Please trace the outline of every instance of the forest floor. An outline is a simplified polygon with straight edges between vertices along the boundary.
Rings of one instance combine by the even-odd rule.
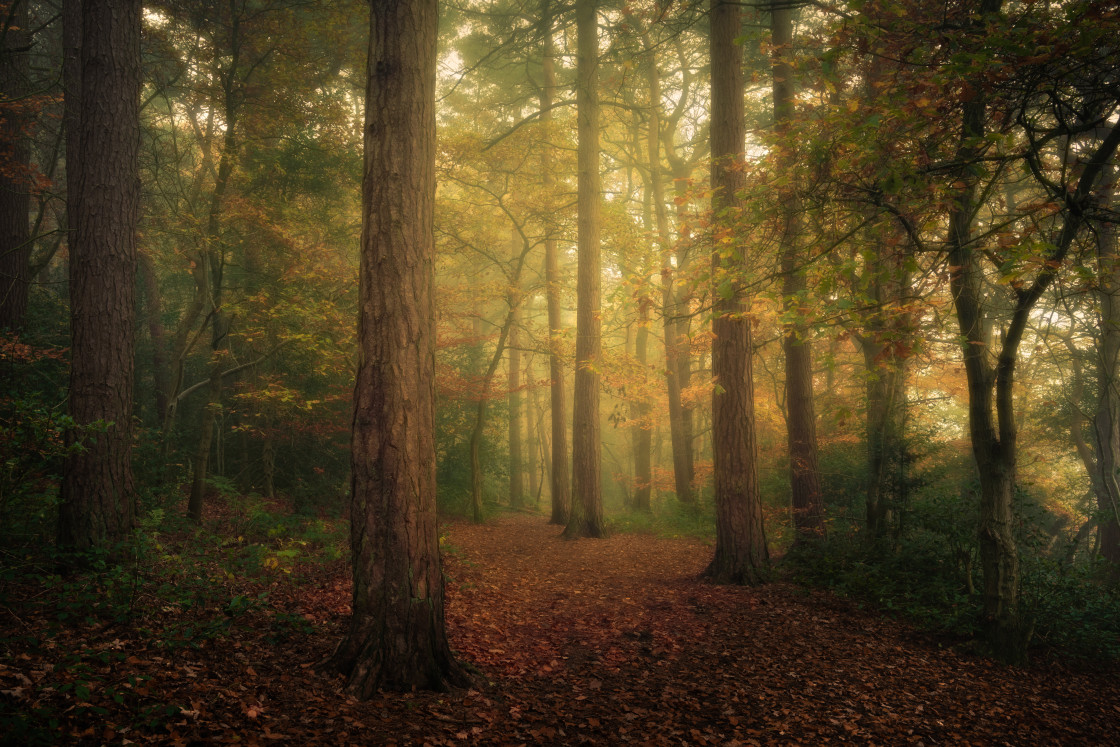
[[[58,625],[56,610],[35,607],[35,589],[11,587],[0,609],[0,742],[19,744],[432,744],[681,744],[1112,745],[1120,728],[1120,681],[1115,672],[1078,672],[1047,662],[1017,670],[954,651],[894,620],[864,612],[830,595],[780,583],[754,589],[712,586],[699,578],[712,549],[700,541],[624,533],[604,540],[565,541],[542,517],[510,514],[485,525],[451,523],[443,529],[449,634],[454,650],[480,672],[473,687],[442,693],[387,694],[362,703],[343,695],[341,682],[314,671],[342,635],[350,600],[348,568],[342,559],[260,577],[213,577],[211,583],[234,592],[226,608],[201,611],[182,604],[150,605],[127,621],[78,619]],[[190,645],[172,645],[185,625]]]

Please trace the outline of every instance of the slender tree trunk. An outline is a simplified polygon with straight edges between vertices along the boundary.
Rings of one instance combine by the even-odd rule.
[[[509,334],[507,383],[508,387],[507,401],[508,411],[508,448],[509,452],[508,475],[509,481],[508,490],[509,506],[517,510],[523,506],[525,494],[525,477],[523,467],[522,411],[523,395],[521,389],[521,370],[522,366],[520,344],[521,306],[521,289],[514,286],[510,291],[514,306],[510,309],[513,319]],[[513,249],[515,258],[519,247],[515,242]],[[513,239],[518,240],[516,233]]]
[[[0,18],[0,122],[0,329],[18,330],[22,327],[27,309],[31,272],[30,189],[31,185],[30,138],[25,130],[28,124],[24,98],[29,92],[29,61],[28,0],[14,0],[7,9],[6,17]]]
[[[207,403],[202,414],[199,439],[196,445],[191,491],[188,498],[187,517],[197,524],[202,522],[206,490],[206,479],[209,473],[209,464],[220,408],[221,393],[223,388],[223,374],[220,364],[216,363],[211,366],[208,388]]]
[[[188,519],[201,523],[209,465],[210,449],[215,436],[213,432],[219,421],[225,361],[222,351],[229,331],[230,321],[223,308],[225,253],[221,245],[221,224],[224,198],[232,173],[236,140],[237,106],[235,102],[231,82],[227,82],[225,98],[227,126],[223,139],[223,147],[209,209],[206,239],[207,245],[200,258],[208,292],[203,295],[208,310],[211,329],[211,362],[210,383],[203,407],[200,431],[193,468],[192,488],[188,501]],[[231,66],[231,71],[237,68],[236,58]]]
[[[379,689],[439,689],[466,679],[452,655],[445,630],[443,578],[440,567],[436,510],[436,467],[434,433],[434,359],[433,236],[437,3],[433,0],[403,0],[372,7],[367,77],[360,276],[359,363],[355,386],[352,451],[351,530],[354,605],[347,634],[324,666],[346,676],[348,693],[363,699],[375,696]]]
[[[536,430],[539,444],[542,469],[541,484],[538,489],[538,504],[540,496],[543,492],[545,484],[549,485],[551,491],[553,469],[551,457],[552,451],[549,436],[551,429],[545,427],[545,417],[547,413],[542,407],[538,388],[534,386],[532,390],[533,407],[536,418]]]
[[[825,532],[822,494],[820,480],[812,381],[812,363],[808,327],[800,320],[805,313],[806,285],[802,267],[800,197],[794,187],[781,195],[784,223],[780,249],[783,284],[783,309],[787,318],[782,340],[784,356],[788,447],[793,516],[797,542],[821,538]],[[788,57],[792,54],[792,12],[789,6],[772,7],[773,79],[774,125],[786,168],[794,169],[792,146],[787,140],[794,113],[794,73]]]
[[[858,337],[865,365],[866,387],[866,437],[868,480],[866,495],[867,538],[873,543],[881,541],[895,527],[895,509],[904,498],[906,447],[905,419],[907,406],[906,383],[911,319],[908,314],[899,312],[910,282],[905,266],[906,259],[897,242],[889,240],[879,249],[875,266],[866,268],[868,294],[874,307],[864,319],[862,332]]]
[[[1098,356],[1098,404],[1093,423],[1096,479],[1092,480],[1097,501],[1100,554],[1111,566],[1114,577],[1120,577],[1120,485],[1117,478],[1120,467],[1120,253],[1118,249],[1117,227],[1113,224],[1099,224],[1097,228],[1099,329]],[[1115,192],[1116,168],[1112,169],[1110,193]],[[1115,195],[1111,194],[1112,202],[1116,203]]]
[[[643,390],[632,405],[631,416],[639,425],[631,428],[631,433],[634,469],[634,483],[633,506],[638,510],[647,512],[651,511],[652,473],[651,455],[652,445],[652,428],[649,422],[652,408],[647,396]],[[644,377],[648,364],[648,347],[651,300],[644,298],[639,300],[639,312],[638,323],[635,335],[635,359]]]
[[[982,273],[970,233],[976,189],[974,183],[963,190],[950,217],[949,242],[950,283],[963,343],[962,347],[969,393],[969,422],[972,446],[981,484],[979,542],[983,581],[983,606],[989,641],[1000,658],[1012,663],[1021,663],[1025,658],[1025,641],[1019,612],[1019,559],[1013,532],[1013,498],[1016,476],[1016,434],[1009,405],[1014,358],[1004,342],[1000,355],[1002,381],[989,360],[991,340],[985,329],[981,291]],[[965,126],[962,142],[982,135],[984,108],[983,102],[967,102],[965,107]],[[993,420],[994,408],[999,404],[998,420]]]
[[[686,418],[682,400],[682,389],[679,358],[682,345],[674,278],[675,274],[672,237],[670,232],[660,149],[661,135],[661,91],[660,76],[655,54],[647,34],[643,34],[643,43],[650,58],[647,70],[647,85],[650,104],[646,147],[649,166],[651,200],[655,220],[661,270],[661,308],[669,421],[674,471],[674,483],[678,501],[687,504],[693,503],[693,467],[690,429],[686,427]]]
[[[484,434],[489,395],[494,377],[499,367],[514,327],[519,300],[517,291],[529,248],[523,247],[522,253],[516,259],[507,301],[507,314],[499,333],[499,337],[494,352],[486,369],[482,374],[482,386],[476,410],[476,417],[469,444],[470,455],[472,519],[477,523],[483,522],[484,518],[482,481],[483,475],[480,452]]]
[[[105,430],[83,438],[83,447],[66,458],[61,489],[58,542],[62,548],[79,550],[122,539],[133,526],[134,483],[131,462],[135,304],[136,234],[140,198],[138,170],[141,8],[138,0],[67,0],[64,9],[65,25],[80,22],[80,79],[67,78],[66,108],[77,106],[77,149],[67,151],[70,227],[71,369],[69,411],[78,427],[103,423]]]
[[[598,56],[597,0],[576,0],[577,41],[578,207],[578,251],[576,365],[573,405],[573,499],[569,519],[564,534],[568,537],[601,537],[604,533],[602,514],[599,368],[601,353],[601,281],[600,214],[601,184],[599,171]]]
[[[539,440],[537,425],[537,399],[534,366],[534,358],[531,352],[524,356],[525,361],[524,382],[529,394],[525,399],[525,444],[527,487],[529,496],[533,501],[535,505],[539,505],[541,494],[540,473],[538,456]]]
[[[472,520],[476,523],[483,523],[485,516],[483,502],[483,489],[482,482],[483,474],[481,462],[481,446],[485,429],[486,414],[488,408],[489,386],[490,380],[488,376],[485,380],[485,388],[480,393],[476,406],[475,423],[472,429],[469,441],[469,461],[471,477],[471,500]]]
[[[162,299],[151,258],[142,252],[138,255],[138,268],[145,301],[147,326],[151,348],[151,356],[156,422],[160,427],[165,422],[168,412],[168,399],[170,391],[169,369],[167,355],[166,331],[162,321]]]
[[[694,414],[695,406],[686,400],[684,392],[692,385],[693,356],[691,342],[691,292],[687,286],[674,284],[670,315],[673,319],[675,337],[671,360],[667,360],[667,366],[672,365],[676,377],[675,384],[680,401],[680,437],[683,447],[680,452],[682,475],[688,477],[690,487],[683,502],[693,505],[696,500],[695,479]],[[673,161],[673,177],[677,220],[680,225],[687,225],[689,220],[687,205],[691,170],[688,164],[679,158]],[[673,255],[676,259],[675,275],[683,272],[688,266],[691,240],[688,236],[678,239]]]
[[[742,52],[735,40],[740,32],[740,13],[737,5],[721,0],[711,0],[712,119],[711,123],[713,212],[715,227],[715,244],[712,255],[713,275],[713,375],[715,388],[712,405],[715,494],[717,533],[715,555],[705,573],[719,583],[756,584],[764,580],[769,563],[762,516],[757,469],[757,448],[754,417],[751,331],[741,284],[742,250],[735,224],[741,204],[738,193],[743,185],[741,163],[745,141],[743,98]]]
[[[544,241],[547,309],[549,329],[549,354],[551,429],[550,490],[551,512],[550,522],[559,525],[567,525],[571,507],[571,492],[568,464],[567,413],[564,366],[562,355],[562,317],[560,301],[561,282],[557,243],[551,230]],[[555,185],[550,129],[552,118],[553,91],[555,87],[552,0],[543,0],[542,15],[543,43],[543,81],[540,102],[545,139],[541,156],[542,180],[546,191],[550,191]]]
[[[904,360],[890,356],[888,345],[876,340],[871,330],[869,336],[861,342],[866,371],[866,436],[868,471],[868,483],[866,497],[866,519],[869,538],[874,542],[883,539],[894,522],[894,508],[899,498],[900,485],[897,476],[904,458],[906,393],[905,389],[906,369]]]

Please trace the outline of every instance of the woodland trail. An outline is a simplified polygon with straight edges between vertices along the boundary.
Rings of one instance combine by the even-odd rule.
[[[443,693],[386,694],[365,703],[343,695],[341,681],[316,674],[314,667],[341,637],[349,612],[350,589],[346,561],[309,566],[288,578],[229,589],[248,598],[267,590],[267,608],[247,611],[224,633],[197,646],[167,650],[150,632],[157,625],[170,626],[183,619],[142,621],[150,630],[77,627],[0,664],[0,697],[25,699],[28,708],[51,707],[58,717],[53,744],[149,744],[574,745],[832,744],[887,745],[1113,745],[1120,726],[1120,685],[1114,673],[1079,673],[1045,663],[1019,670],[955,653],[893,621],[860,611],[829,595],[778,583],[756,589],[712,586],[699,579],[712,550],[696,540],[620,534],[603,540],[566,541],[541,517],[515,514],[484,525],[451,523],[441,536],[448,579],[447,623],[453,649],[481,672],[472,688]],[[75,650],[82,651],[83,678],[97,685],[78,706],[63,698],[59,682],[77,669],[58,669]],[[124,697],[115,701],[104,694],[110,684]]]
[[[494,679],[502,724],[488,723],[479,737],[510,743],[769,744],[1114,744],[1120,724],[1120,688],[1113,677],[1073,673],[1047,665],[1017,671],[945,650],[896,622],[855,610],[841,600],[780,583],[757,589],[712,586],[698,579],[712,552],[700,542],[624,534],[603,540],[564,541],[541,519],[517,516],[489,526],[454,525],[450,530],[452,590],[449,611],[453,645]]]

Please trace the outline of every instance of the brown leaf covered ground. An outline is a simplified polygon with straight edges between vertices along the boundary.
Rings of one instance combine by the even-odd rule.
[[[1120,684],[1113,673],[1075,673],[1046,662],[1026,670],[1010,669],[940,647],[896,622],[861,612],[829,596],[778,583],[759,589],[717,587],[698,580],[712,550],[698,541],[623,534],[603,540],[566,541],[539,517],[509,516],[487,525],[451,524],[445,538],[449,626],[453,648],[481,672],[474,688],[446,693],[387,694],[368,703],[343,696],[340,682],[316,674],[313,667],[340,637],[350,599],[345,565],[333,563],[295,583],[268,583],[268,614],[194,648],[166,651],[132,629],[96,628],[65,631],[32,655],[11,647],[0,662],[0,699],[57,714],[50,732],[59,743],[292,744],[798,744],[1113,745],[1120,722]],[[99,684],[82,702],[73,691],[62,693],[50,671],[76,648],[114,653],[103,662],[85,655],[86,678]],[[276,619],[311,622],[308,632],[276,637]],[[117,699],[103,692],[115,684]]]

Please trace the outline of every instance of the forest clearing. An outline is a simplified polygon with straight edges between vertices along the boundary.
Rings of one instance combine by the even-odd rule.
[[[713,585],[698,578],[712,551],[702,540],[619,533],[603,540],[564,540],[540,515],[508,514],[482,525],[456,521],[441,528],[448,585],[448,627],[453,650],[477,668],[470,685],[445,692],[383,693],[364,703],[345,695],[342,680],[315,671],[338,641],[349,613],[350,577],[344,561],[300,562],[290,566],[264,563],[257,574],[224,575],[231,562],[199,562],[174,599],[155,606],[152,593],[174,573],[167,559],[143,575],[128,619],[74,619],[60,627],[51,596],[19,600],[4,610],[5,626],[17,619],[24,639],[56,631],[38,647],[27,646],[0,668],[0,724],[7,729],[4,744],[570,744],[797,744],[1110,745],[1120,722],[1120,688],[1114,671],[1078,672],[1048,660],[1022,670],[953,649],[951,640],[934,638],[829,594],[778,582],[758,589]],[[209,586],[196,606],[189,605],[195,580]],[[224,505],[209,526],[235,520]],[[13,720],[13,705],[21,707],[28,721]],[[167,537],[168,549],[186,538]]]

